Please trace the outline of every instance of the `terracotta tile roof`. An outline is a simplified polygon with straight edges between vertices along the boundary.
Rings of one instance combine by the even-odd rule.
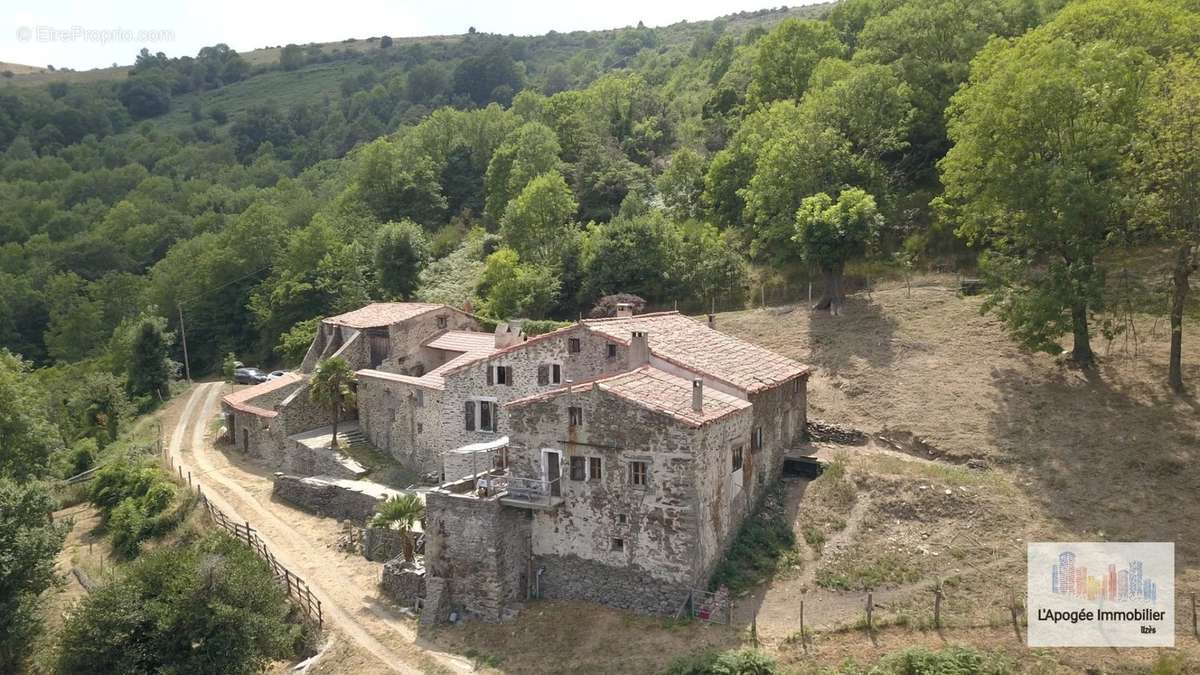
[[[447,331],[426,342],[424,346],[434,349],[467,353],[472,352],[477,352],[489,354],[495,351],[495,335],[491,333],[466,331]]]
[[[526,397],[509,402],[505,407],[518,407],[535,401],[551,399],[571,391],[584,392],[594,385],[603,391],[646,408],[669,416],[696,428],[752,406],[749,402],[708,387],[704,390],[702,411],[695,411],[692,407],[693,386],[692,382],[650,366],[643,366],[633,370],[587,382],[583,382]]]
[[[235,409],[262,417],[274,417],[278,414],[273,410],[266,409],[252,404],[252,400],[296,383],[304,381],[304,377],[295,373],[286,373],[281,377],[254,385],[240,388],[222,397],[224,403]]]
[[[398,323],[435,309],[444,308],[451,309],[444,305],[427,303],[395,303],[374,303],[346,313],[323,319],[324,323],[340,325],[358,329],[385,327]]]
[[[464,367],[482,358],[491,358],[519,350],[541,341],[563,336],[565,334],[580,328],[580,324],[573,324],[535,336],[501,349],[495,349],[485,356],[466,359],[461,357],[440,366],[434,371],[444,375],[449,374]]]
[[[628,345],[633,331],[647,331],[651,353],[664,360],[705,376],[719,380],[749,393],[753,393],[772,387],[809,372],[808,367],[769,350],[710,328],[706,325],[675,312],[664,312],[617,318],[583,320],[583,324],[591,330]]]
[[[356,376],[407,384],[435,390],[444,390],[444,378],[430,374],[419,377],[405,375],[370,369],[363,369],[356,372]]]

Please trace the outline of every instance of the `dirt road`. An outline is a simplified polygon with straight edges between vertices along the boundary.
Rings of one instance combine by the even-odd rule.
[[[195,385],[170,439],[169,450],[173,462],[200,484],[209,500],[232,518],[250,522],[281,563],[304,578],[322,605],[326,626],[342,634],[346,640],[378,660],[373,663],[352,664],[355,671],[390,671],[403,673],[442,672],[471,672],[470,661],[450,654],[424,649],[412,625],[390,610],[377,595],[380,566],[362,558],[338,552],[332,547],[338,525],[329,519],[315,517],[270,500],[271,483],[269,474],[210,449],[207,433],[209,423],[217,413],[221,383]]]

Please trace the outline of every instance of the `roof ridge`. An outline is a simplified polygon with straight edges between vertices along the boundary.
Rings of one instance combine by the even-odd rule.
[[[620,320],[636,319],[671,315],[673,314],[683,316],[678,310],[665,310],[663,311],[639,314],[623,317],[623,316],[582,319],[580,323],[596,323]]]

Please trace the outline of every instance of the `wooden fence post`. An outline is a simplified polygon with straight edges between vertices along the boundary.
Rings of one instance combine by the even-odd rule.
[[[934,625],[937,630],[941,630],[941,607],[943,595],[941,580],[940,579],[934,589]]]
[[[873,632],[873,596],[871,592],[868,591],[866,603],[866,614],[867,628],[869,633]]]
[[[1200,639],[1200,627],[1198,627],[1197,613],[1196,594],[1191,592],[1190,597],[1191,601],[1193,633],[1195,638]]]
[[[1018,610],[1015,598],[1014,596],[1010,595],[1010,611],[1013,628],[1018,642],[1022,642],[1023,640],[1020,629],[1018,617]]]
[[[245,525],[246,529],[246,540],[248,545],[252,546],[251,537],[251,527],[249,521],[246,521]]]
[[[799,616],[801,641],[803,650],[807,653],[807,641],[805,633],[804,618],[804,600],[802,599],[800,603],[800,611]]]

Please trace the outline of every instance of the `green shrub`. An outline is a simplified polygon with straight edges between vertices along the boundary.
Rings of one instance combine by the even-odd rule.
[[[93,467],[98,449],[95,439],[86,438],[78,441],[72,448],[69,457],[70,466],[69,470],[68,477],[77,475],[86,471]]]
[[[527,337],[532,337],[553,331],[571,325],[572,322],[548,320],[528,320],[522,323],[522,330]]]
[[[261,672],[271,660],[292,657],[302,637],[302,628],[289,620],[290,608],[282,589],[272,580],[270,568],[249,549],[222,532],[213,532],[189,546],[152,552],[132,563],[123,575],[86,596],[64,626],[56,667],[60,673],[227,673],[236,675]]]
[[[746,647],[740,649],[721,652],[712,650],[676,659],[666,671],[666,675],[773,675],[780,672],[775,660],[767,654],[754,648]]]
[[[180,510],[187,505],[179,504],[177,487],[161,470],[152,466],[135,467],[122,460],[114,462],[98,471],[91,490],[91,500],[102,512],[115,549],[128,557],[136,556],[142,542],[149,538],[163,534],[173,528],[183,515]],[[181,507],[172,512],[168,509],[177,504]]]
[[[950,647],[935,651],[920,647],[914,647],[885,657],[870,671],[870,675],[1004,675],[1014,672],[1014,665],[1000,652],[983,654],[973,649],[961,647]]]
[[[710,581],[710,590],[714,590],[723,585],[736,593],[763,581],[780,568],[798,561],[799,553],[796,549],[796,541],[792,526],[783,509],[783,484],[776,484],[768,492],[758,510],[744,520],[724,559],[717,567]]]

